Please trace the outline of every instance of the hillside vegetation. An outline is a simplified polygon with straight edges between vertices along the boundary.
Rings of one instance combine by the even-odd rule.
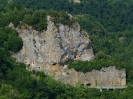
[[[21,4],[24,6],[19,6],[18,9],[25,7],[31,8],[29,12],[27,12],[27,16],[23,17],[24,19],[23,21],[28,24],[33,26],[35,29],[39,30],[46,29],[47,24],[46,21],[45,15],[47,11],[52,11],[51,9],[53,9],[57,11],[64,11],[72,14],[74,19],[78,20],[82,28],[82,29],[86,30],[89,34],[91,39],[94,52],[97,58],[91,62],[95,61],[95,66],[91,66],[96,69],[98,69],[96,67],[100,65],[100,67],[103,67],[99,64],[102,60],[102,63],[107,64],[106,61],[112,63],[107,65],[115,65],[118,69],[122,69],[125,68],[127,72],[129,82],[133,78],[132,71],[133,73],[132,62],[132,51],[133,45],[132,47],[133,37],[133,33],[132,35],[133,28],[133,24],[132,26],[133,20],[132,21],[133,13],[132,15],[133,5],[133,1],[131,0],[101,0],[103,1],[95,0],[84,0],[80,3],[69,2],[66,0],[40,0],[39,2],[35,0],[4,0],[6,1],[0,0],[1,3],[4,4],[11,3],[9,4],[14,4],[16,3]],[[56,19],[52,20],[55,22],[61,22],[64,24],[69,24],[72,22],[68,20],[68,15],[63,12],[62,14],[58,15],[53,13],[53,14]],[[35,12],[33,15],[33,10],[37,10],[38,9],[41,13],[43,12],[43,17],[35,15]],[[85,68],[85,70],[85,71],[90,70],[89,66],[81,66],[83,67],[77,66],[80,68]],[[66,15],[66,17],[60,17],[60,15]],[[33,17],[37,17],[36,16],[41,19],[38,20]],[[40,9],[43,9],[48,10],[46,11],[41,11]],[[76,69],[77,70],[75,66],[69,66]],[[6,24],[6,21],[1,22],[5,24]],[[14,24],[17,24],[18,21],[17,22],[15,21]],[[17,14],[16,12],[15,14],[11,14],[13,15]],[[2,7],[0,7],[1,9],[2,11]],[[37,12],[39,11],[34,11]],[[8,17],[3,17],[6,18]],[[16,18],[14,19],[17,20]]]
[[[0,0],[0,99],[108,99],[133,99],[132,93],[133,89],[132,85],[133,83],[133,68],[132,64],[133,60],[133,50],[132,52],[133,46],[133,24],[132,26],[133,20],[132,21],[133,14],[132,12],[133,8],[133,1],[129,0],[123,1],[125,0],[82,0],[81,4],[71,2],[70,4],[67,0],[40,0],[39,2],[36,0],[10,0],[6,1]],[[31,25],[35,29],[40,31],[47,29],[47,25],[46,18],[47,15],[51,15],[55,24],[61,23],[63,24],[70,25],[77,20],[80,24],[82,29],[87,31],[92,41],[92,45],[94,49],[95,59],[89,62],[77,61],[71,61],[69,64],[69,68],[75,68],[75,70],[80,71],[86,72],[95,69],[99,69],[103,66],[107,66],[114,65],[119,69],[126,69],[127,75],[127,82],[129,86],[125,89],[120,91],[118,90],[108,91],[104,90],[103,93],[96,89],[85,88],[80,85],[80,82],[74,87],[67,85],[54,81],[51,77],[47,76],[42,72],[30,72],[25,69],[25,65],[21,63],[16,63],[15,59],[10,57],[13,53],[17,53],[21,49],[23,44],[21,39],[18,37],[18,33],[14,30],[7,27],[11,21],[16,27],[21,28],[22,24],[26,28],[27,25]],[[64,12],[68,12],[74,15],[73,19],[69,19],[69,15]],[[23,5],[15,4],[15,3],[20,3]],[[9,5],[6,4],[10,1]],[[57,10],[55,11],[49,9],[51,9]],[[56,12],[61,11],[63,12]]]
[[[69,26],[73,24],[76,21],[72,18],[71,20],[68,14],[64,12],[59,12],[51,10],[50,11],[42,10],[38,10],[34,11],[30,9],[24,8],[23,6],[16,4],[11,4],[13,5],[9,5],[4,8],[3,7],[2,9],[3,5],[0,5],[1,9],[0,16],[0,27],[2,27],[6,25],[7,26],[11,21],[15,26],[16,27],[22,28],[21,27],[21,26],[25,26],[26,29],[26,25],[30,25],[31,26],[36,30],[40,31],[42,30],[46,30],[47,28],[47,16],[50,15],[52,17],[51,20],[52,21],[57,25],[59,23],[66,24],[64,25],[69,25]]]
[[[68,0],[38,0],[40,1],[34,0],[0,0],[0,3],[6,4],[9,3],[11,4],[16,3],[21,4],[26,7],[31,9],[36,10],[43,9],[48,10],[52,9],[58,11],[64,11],[73,14],[73,15],[78,14],[90,14],[90,15],[95,17],[108,31],[114,32],[128,30],[132,30],[133,26],[132,25],[133,21],[132,18],[133,14],[131,13],[133,9],[133,1],[131,0],[101,0],[103,1],[97,0],[81,0],[81,3],[68,2]]]

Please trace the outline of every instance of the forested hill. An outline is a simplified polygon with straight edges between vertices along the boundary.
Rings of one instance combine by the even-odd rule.
[[[132,67],[133,61],[133,30],[132,19],[133,15],[132,11],[133,7],[133,1],[129,0],[123,1],[125,0],[84,0],[80,3],[70,3],[66,0],[38,0],[40,1],[34,0],[0,0],[0,99],[133,99],[133,94],[132,96],[133,88],[133,65]],[[120,69],[126,68],[127,78],[127,88],[123,90],[119,91],[120,90],[106,91],[100,92],[99,90],[87,88],[82,87],[79,82],[75,87],[69,85],[65,85],[61,83],[54,81],[50,76],[46,76],[43,72],[36,72],[34,71],[30,72],[25,69],[26,67],[24,64],[15,62],[15,59],[10,57],[13,53],[17,53],[21,49],[23,45],[22,39],[18,37],[18,33],[14,30],[7,27],[11,21],[16,27],[20,27],[20,23],[24,22],[29,25],[31,25],[38,31],[46,29],[47,24],[46,21],[46,16],[48,13],[48,9],[57,17],[53,21],[57,22],[61,22],[67,24],[72,21],[62,21],[68,18],[65,12],[73,14],[74,21],[77,20],[80,24],[82,29],[86,30],[89,34],[92,41],[92,45],[94,49],[95,59],[89,62],[78,61],[78,62],[69,62],[69,68],[75,68],[75,70],[85,72],[94,69],[98,69],[103,66],[107,66],[114,65]],[[49,9],[53,9],[59,11],[66,11],[64,12],[56,12]],[[62,20],[56,20],[59,16]],[[35,10],[40,9],[42,10]],[[6,4],[9,3],[9,5]]]
[[[92,41],[92,45],[94,50],[94,55],[95,53],[96,57],[93,61],[89,62],[87,66],[81,62],[77,62],[80,64],[76,64],[70,63],[69,67],[71,68],[75,68],[77,70],[86,72],[87,71],[92,69],[93,68],[99,69],[103,66],[115,65],[118,69],[124,68],[126,69],[128,78],[127,77],[128,81],[132,82],[133,74],[132,75],[133,70],[132,63],[133,57],[132,59],[133,50],[132,52],[133,44],[133,24],[133,19],[132,21],[133,13],[132,14],[133,6],[133,1],[131,0],[101,0],[82,0],[81,3],[68,2],[67,0],[38,0],[40,1],[34,0],[4,0],[6,1],[0,0],[1,4],[5,4],[9,3],[10,4],[20,4],[24,7],[26,7],[34,10],[41,9],[47,10],[53,9],[57,11],[64,11],[71,14],[78,20],[80,24],[82,29],[86,30],[89,34]],[[73,66],[70,65],[74,64],[73,65]],[[19,5],[18,8],[20,7]],[[45,23],[40,23],[43,24]],[[40,25],[39,28],[41,27]]]
[[[81,3],[68,2],[68,0],[38,0],[40,1],[34,0],[0,0],[0,3],[16,3],[21,4],[26,7],[29,8],[36,10],[39,9],[43,9],[48,10],[53,9],[58,11],[62,11],[62,10],[69,13],[74,14],[89,14],[93,16],[102,24],[103,24],[105,28],[109,31],[114,31],[112,32],[127,30],[131,30],[133,26],[132,27],[133,19],[132,21],[133,14],[131,13],[133,9],[133,1],[131,0],[101,0],[82,0]]]
[[[26,14],[28,14],[29,15],[25,17],[23,21],[28,22],[29,26],[30,25],[32,24],[35,29],[39,30],[46,29],[46,15],[47,11],[41,11],[38,13],[42,13],[45,17],[40,19],[44,21],[37,22],[35,21],[39,19],[34,19],[37,13],[36,9],[43,9],[48,10],[53,9],[59,11],[64,11],[73,15],[75,20],[77,20],[80,24],[82,29],[86,30],[89,34],[92,41],[92,45],[94,49],[94,53],[96,57],[95,59],[88,63],[87,64],[89,65],[82,64],[82,62],[76,62],[80,64],[74,64],[70,62],[69,68],[75,68],[76,70],[85,72],[92,69],[92,68],[99,69],[104,66],[114,65],[119,69],[124,68],[126,69],[128,78],[127,78],[129,82],[132,82],[133,74],[132,75],[133,70],[132,63],[133,58],[132,57],[133,52],[132,50],[133,46],[132,41],[133,43],[133,24],[132,26],[133,20],[132,21],[133,13],[132,14],[133,7],[133,1],[131,0],[101,0],[103,1],[97,0],[82,0],[81,3],[68,2],[67,0],[40,0],[39,2],[36,0],[0,0],[0,7],[1,15],[0,19],[1,23],[0,26],[8,25],[11,20],[14,24],[16,26],[18,25],[19,21],[22,21],[22,17]],[[24,7],[30,8],[32,10],[21,10],[25,8]],[[9,11],[10,15],[8,14],[1,14],[7,12],[5,11]],[[36,13],[35,15],[35,13],[33,14],[32,8]],[[5,7],[5,6],[8,2],[9,5]],[[30,18],[30,20],[27,19]]]

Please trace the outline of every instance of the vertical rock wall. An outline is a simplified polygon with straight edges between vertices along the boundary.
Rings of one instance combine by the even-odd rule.
[[[46,74],[54,76],[53,77],[53,78],[64,83],[68,83],[74,85],[78,82],[86,86],[125,86],[126,84],[126,74],[124,70],[117,70],[113,67],[111,66],[107,68],[103,68],[99,71],[95,70],[93,70],[90,72],[85,73],[79,72],[77,72],[73,69],[68,69],[66,63],[70,60],[80,60],[87,61],[91,60],[94,56],[91,44],[91,42],[86,32],[80,30],[80,27],[78,23],[72,24],[74,25],[70,27],[66,25],[60,24],[56,27],[53,22],[50,21],[50,17],[47,18],[48,22],[47,30],[45,31],[41,31],[41,32],[34,30],[30,27],[30,25],[28,29],[16,29],[18,32],[23,41],[23,47],[21,51],[15,55],[13,56],[17,58],[17,61],[27,64],[27,69],[30,70],[38,70],[36,71],[44,70]]]
[[[30,27],[27,29],[16,29],[18,32],[23,41],[23,47],[21,51],[16,55],[14,56],[18,59],[16,60],[23,62],[32,67],[39,67],[34,65],[40,63],[46,66],[47,65],[54,65],[58,64],[63,66],[64,65],[70,60],[91,60],[94,56],[93,51],[91,46],[91,42],[88,37],[85,36],[86,32],[82,32],[80,31],[80,27],[78,23],[73,24],[73,26],[71,27],[66,26],[68,25],[59,24],[58,27],[54,26],[54,23],[50,21],[50,17],[48,17],[48,22],[47,31],[38,32],[38,31],[32,29],[32,27]]]

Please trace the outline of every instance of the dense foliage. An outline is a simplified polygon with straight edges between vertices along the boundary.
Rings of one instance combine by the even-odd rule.
[[[80,0],[83,2],[79,3],[68,2],[73,0],[39,0],[40,1],[34,0],[0,0],[0,3],[10,3],[8,4],[16,3],[21,4],[28,8],[31,8],[35,10],[42,9],[49,10],[51,9],[59,11],[65,11],[72,14],[89,14],[93,16],[109,31],[114,31],[112,32],[127,30],[131,30],[133,28],[132,23],[133,25],[133,19],[132,21],[133,14],[131,13],[133,9],[133,5],[132,0],[101,0],[103,1],[97,0]]]
[[[112,66],[116,66],[114,64],[116,63],[114,63],[110,60],[108,60],[98,59],[99,60],[95,59],[93,60],[89,61],[91,62],[85,61],[70,61],[68,65],[69,68],[73,68],[77,71],[87,72],[92,70],[93,69],[99,70],[103,67],[108,67],[109,65]]]
[[[51,22],[52,20],[57,27],[58,23],[64,24],[65,25],[72,26],[73,23],[76,22],[76,21],[77,20],[72,17],[71,19],[71,15],[67,15],[69,14],[65,12],[58,12],[53,10],[49,10],[51,11],[48,11],[48,15],[51,16]]]
[[[133,56],[133,24],[132,26],[133,20],[132,21],[133,14],[132,12],[133,8],[133,0],[101,0],[103,1],[97,0],[83,0],[80,4],[66,1],[68,0],[38,0],[40,1],[34,0],[0,0],[0,99],[133,99],[132,93],[133,89],[132,82],[133,84],[133,68],[132,64],[133,60],[132,54]],[[40,31],[47,29],[46,17],[48,14],[52,17],[51,19],[55,24],[60,23],[70,25],[77,20],[80,24],[82,29],[86,30],[89,33],[93,48],[94,49],[95,59],[88,62],[79,61],[69,62],[69,68],[74,68],[78,71],[86,72],[91,70],[95,68],[95,69],[99,69],[103,66],[115,65],[118,69],[125,68],[127,73],[127,81],[129,86],[125,89],[120,91],[118,90],[109,91],[103,90],[101,93],[99,90],[90,88],[85,88],[80,85],[80,82],[74,87],[57,82],[53,80],[50,76],[46,76],[43,72],[34,72],[36,71],[30,72],[25,70],[25,65],[21,63],[16,63],[14,58],[9,57],[14,53],[18,52],[22,47],[22,40],[18,37],[18,33],[14,30],[7,27],[11,22],[17,27],[22,28],[23,25],[26,28],[31,25],[35,29]],[[71,13],[74,16],[71,20],[65,12]],[[5,6],[8,2],[10,4]],[[21,3],[23,5],[18,5]],[[63,12],[56,12],[61,11]]]
[[[116,0],[118,1],[112,0],[113,1],[105,0],[100,1],[98,0],[82,0],[82,2],[81,3],[77,3],[69,2],[66,0],[56,0],[58,1],[50,0],[40,0],[39,2],[35,0],[11,0],[5,1],[5,2],[0,0],[1,3],[10,3],[10,4],[5,10],[4,8],[4,12],[10,9],[14,10],[10,12],[14,13],[9,15],[13,15],[17,14],[18,18],[12,19],[14,18],[8,18],[8,14],[3,14],[1,13],[2,20],[1,21],[2,24],[6,25],[11,21],[15,24],[19,23],[20,19],[20,17],[21,17],[26,14],[27,15],[23,17],[25,19],[22,19],[22,23],[24,22],[30,25],[32,24],[33,27],[38,30],[46,29],[46,25],[47,25],[45,16],[46,12],[41,10],[35,11],[36,12],[42,13],[42,11],[44,16],[45,17],[41,18],[41,13],[39,16],[35,14],[32,10],[24,11],[25,9],[22,10],[23,13],[19,18],[20,12],[22,12],[18,9],[22,9],[24,7],[20,6],[14,5],[14,3],[19,3],[23,4],[23,6],[30,8],[34,10],[36,9],[40,9],[51,10],[47,12],[49,15],[54,16],[52,19],[54,21],[57,27],[56,21],[64,24],[68,24],[72,23],[75,19],[78,20],[81,25],[81,28],[87,31],[89,34],[92,41],[92,45],[94,50],[94,54],[96,55],[102,52],[105,58],[107,56],[111,58],[106,59],[96,60],[97,66],[93,66],[93,68],[97,69],[96,68],[101,60],[103,64],[106,60],[111,61],[111,62],[112,63],[107,65],[112,65],[112,64],[119,68],[126,68],[127,73],[129,81],[133,78],[132,71],[132,43],[133,39],[132,28],[132,20],[133,14],[131,13],[133,4],[131,0],[123,1],[125,0]],[[58,13],[55,11],[49,9],[53,9],[59,11],[65,11],[70,13],[74,15],[74,20],[72,20],[68,19],[68,15],[64,12]],[[14,12],[16,8],[17,8],[19,13]],[[72,68],[72,67],[76,69],[77,68],[73,66],[69,66]],[[2,12],[3,10],[2,6],[0,7]],[[35,18],[36,15],[39,18]],[[14,8],[13,6],[18,6]],[[101,67],[102,63],[100,66]]]
[[[109,91],[103,90],[103,92],[100,92],[100,90],[91,88],[85,88],[80,85],[80,81],[75,87],[69,85],[65,85],[52,79],[52,77],[48,76],[45,75],[43,71],[41,72],[36,72],[34,71],[30,72],[25,69],[26,68],[25,64],[15,62],[15,59],[11,58],[10,55],[12,55],[13,52],[17,52],[21,49],[22,45],[22,40],[18,37],[18,33],[14,30],[10,28],[5,27],[1,27],[0,32],[0,99],[82,99],[89,99],[87,98],[96,99],[103,99],[107,98],[112,99],[125,99],[125,97],[129,97],[132,98],[132,93],[133,87],[131,86],[120,92],[119,90]]]
[[[47,28],[47,15],[50,15],[51,17],[51,21],[53,21],[57,26],[59,22],[60,23],[65,24],[70,26],[71,25],[75,22],[73,18],[71,20],[70,17],[67,13],[63,12],[59,12],[51,10],[50,11],[42,10],[38,10],[34,11],[30,9],[24,8],[23,6],[16,4],[11,4],[5,7],[2,5],[0,5],[1,10],[0,15],[0,27],[6,26],[10,24],[11,21],[13,23],[15,27],[17,27],[21,28],[21,26],[25,28],[28,28],[28,26],[32,26],[35,30],[41,31],[42,30],[46,30]]]

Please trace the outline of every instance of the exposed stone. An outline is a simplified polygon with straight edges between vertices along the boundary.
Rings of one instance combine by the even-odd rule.
[[[13,29],[15,29],[15,27],[13,23],[11,21],[10,24],[8,26]]]
[[[60,75],[54,79],[56,79],[59,80],[64,83],[68,83],[74,85],[78,82],[79,82],[83,85],[88,86],[102,86],[100,87],[105,86],[103,87],[108,86],[125,86],[126,84],[126,75],[125,70],[118,70],[114,67],[116,66],[111,66],[107,67],[104,67],[100,70],[93,70],[90,72],[84,73],[75,71],[74,69],[69,69],[65,70],[65,72],[63,72],[62,75]],[[65,75],[63,75],[65,73],[67,74]]]
[[[47,75],[52,75],[54,79],[55,79],[64,83],[68,83],[74,85],[78,82],[86,86],[125,86],[126,84],[126,74],[124,70],[116,70],[115,67],[109,66],[111,67],[106,68],[102,68],[100,71],[94,70],[91,71],[86,73],[78,72],[73,69],[68,69],[67,66],[67,62],[72,59],[73,60],[80,60],[87,61],[91,60],[94,56],[91,44],[91,42],[89,39],[89,37],[85,31],[81,31],[78,23],[72,24],[74,25],[70,27],[66,25],[61,24],[60,23],[58,27],[55,26],[53,22],[50,21],[50,17],[49,16],[47,17],[48,23],[47,30],[45,31],[41,31],[41,32],[34,30],[29,25],[28,29],[16,29],[18,32],[23,41],[23,47],[21,51],[15,55],[13,56],[17,58],[17,61],[22,62],[26,64],[28,70],[35,70],[37,71],[44,70]],[[12,23],[10,26],[12,27]]]
[[[48,22],[47,31],[38,32],[38,31],[32,29],[32,27],[30,27],[27,29],[15,29],[19,32],[19,36],[22,38],[23,42],[23,47],[21,51],[14,57],[16,57],[18,61],[22,61],[22,62],[31,64],[33,62],[48,64],[54,65],[55,64],[65,65],[70,59],[75,60],[73,59],[84,60],[90,60],[94,57],[93,52],[91,45],[91,42],[88,37],[84,37],[80,31],[80,27],[78,23],[73,24],[73,26],[71,27],[66,26],[68,25],[59,24],[59,26],[57,27],[55,27],[53,22],[51,22],[49,16],[48,18]]]

